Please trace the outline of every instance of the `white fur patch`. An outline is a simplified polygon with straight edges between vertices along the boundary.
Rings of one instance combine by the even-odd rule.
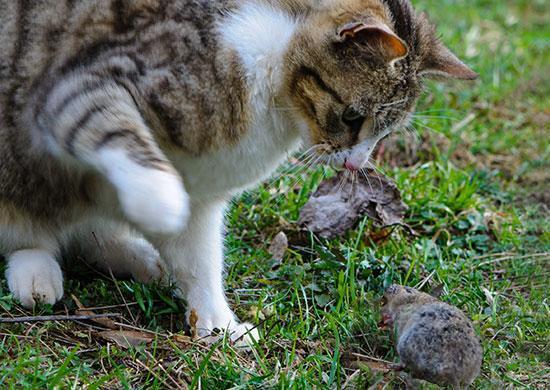
[[[124,151],[120,150],[106,149],[99,153],[100,164],[108,179],[116,188],[123,211],[128,218],[146,231],[153,233],[172,233],[181,230],[186,224],[189,214],[189,200],[180,178],[174,173],[167,172],[143,167],[129,159]]]
[[[61,270],[59,265],[51,254],[42,250],[19,250],[8,256],[8,267],[6,271],[6,277],[10,290],[16,299],[20,301],[23,306],[27,308],[32,308],[38,302],[53,304],[63,297],[63,279]]]
[[[251,92],[251,102],[256,110],[262,110],[266,108],[273,93],[280,87],[283,62],[282,59],[297,28],[297,21],[283,11],[268,5],[249,2],[245,4],[235,12],[229,15],[219,28],[226,45],[236,51],[243,63]]]

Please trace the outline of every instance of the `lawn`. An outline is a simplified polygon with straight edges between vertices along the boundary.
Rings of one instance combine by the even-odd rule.
[[[473,83],[429,83],[414,120],[415,132],[394,135],[377,154],[378,166],[397,183],[409,208],[406,219],[417,235],[401,228],[382,230],[366,219],[342,239],[327,241],[298,230],[298,211],[323,177],[334,173],[327,168],[300,169],[299,163],[272,182],[236,199],[228,215],[226,287],[229,299],[240,318],[257,324],[263,339],[248,352],[240,351],[223,340],[211,347],[196,343],[184,335],[184,303],[172,297],[169,288],[116,280],[82,265],[66,268],[65,298],[53,307],[38,307],[33,314],[25,311],[11,298],[5,280],[0,283],[0,317],[73,313],[78,306],[73,296],[95,313],[118,312],[121,329],[135,331],[136,345],[128,347],[97,322],[54,322],[0,324],[0,387],[161,388],[165,387],[238,388],[382,388],[403,387],[400,376],[380,370],[381,361],[397,361],[388,333],[377,330],[378,312],[377,297],[392,282],[421,287],[425,291],[441,290],[441,299],[462,308],[472,319],[485,347],[483,368],[474,388],[530,387],[548,388],[550,381],[550,304],[548,291],[550,264],[549,202],[550,184],[549,141],[550,131],[550,13],[545,0],[417,0],[415,5],[430,12],[445,42],[480,73],[482,79]],[[273,259],[268,252],[269,242],[282,230],[291,242],[282,262]]]

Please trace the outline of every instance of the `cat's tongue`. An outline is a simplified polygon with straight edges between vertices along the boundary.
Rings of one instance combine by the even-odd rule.
[[[347,159],[344,164],[344,167],[348,170],[354,172],[352,171],[356,171],[360,169],[360,166],[356,165],[356,164],[348,159]]]

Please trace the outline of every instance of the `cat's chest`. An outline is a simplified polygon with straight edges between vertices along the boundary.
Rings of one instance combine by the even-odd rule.
[[[184,178],[186,189],[192,197],[206,198],[233,195],[260,182],[270,176],[277,167],[293,152],[300,146],[300,139],[298,131],[292,130],[289,124],[267,115],[259,118],[252,123],[246,133],[237,143],[197,157],[185,157],[176,159],[175,165]]]

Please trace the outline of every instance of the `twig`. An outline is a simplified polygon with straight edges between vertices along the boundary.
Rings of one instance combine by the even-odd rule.
[[[415,286],[416,289],[421,290],[428,281],[432,278],[436,271],[437,270],[433,270],[431,273]]]
[[[476,114],[474,113],[470,113],[463,119],[459,122],[454,125],[451,129],[451,133],[454,133],[460,131],[476,118]]]
[[[122,315],[118,313],[102,313],[104,314],[82,315],[62,315],[40,316],[28,316],[9,318],[0,318],[0,323],[12,323],[35,322],[60,321],[72,321],[89,320],[97,318],[115,317],[119,317]]]
[[[379,362],[388,365],[395,365],[395,363],[393,362],[367,355],[359,353],[353,352],[352,351],[351,355],[362,359],[367,359],[367,360]]]
[[[161,387],[165,385],[166,379],[163,380],[163,379],[158,376],[158,374],[149,367],[143,363],[138,359],[137,359],[133,361],[145,369],[155,377],[160,383]]]
[[[509,252],[501,252],[497,253],[490,253],[473,257],[470,259],[475,260],[479,260],[489,258],[493,258],[507,256],[515,255],[517,253]]]
[[[478,264],[478,265],[474,267],[477,268],[487,265],[497,263],[504,261],[513,260],[519,260],[533,258],[546,258],[550,259],[550,252],[543,252],[541,253],[536,253],[519,256],[515,256],[515,255],[500,257],[496,259],[492,260],[485,261]]]
[[[145,352],[148,356],[154,363],[157,367],[161,369],[170,380],[175,384],[175,388],[178,389],[182,389],[187,388],[180,384],[172,377],[163,366],[163,365],[158,362],[155,358],[149,351],[145,350]]]
[[[344,389],[348,388],[348,386],[357,376],[361,374],[361,370],[359,369],[357,369],[347,378],[342,388]]]

